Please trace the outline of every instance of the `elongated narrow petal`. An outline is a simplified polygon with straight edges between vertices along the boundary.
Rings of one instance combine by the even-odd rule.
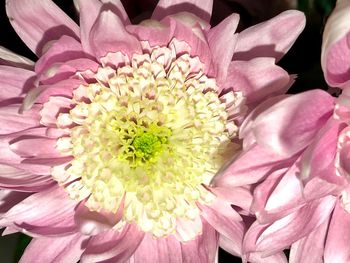
[[[79,34],[79,28],[75,22],[71,19],[59,8],[50,0],[8,0],[6,3],[6,11],[12,25],[18,34],[29,48],[35,53],[40,56],[42,54],[44,46],[50,41],[59,39],[61,36],[66,35],[78,38]]]
[[[37,263],[39,259],[41,262],[59,263],[74,263],[79,261],[80,257],[83,252],[87,242],[88,237],[84,236],[80,234],[76,234],[67,236],[52,238],[34,238],[30,243],[26,249],[19,263]]]
[[[305,26],[305,15],[301,12],[293,10],[289,10],[284,12],[270,20],[249,28],[239,34],[235,53],[233,58],[236,60],[249,60],[255,57],[274,57],[278,61],[288,51],[304,28]]]
[[[11,51],[1,46],[0,47],[0,65],[4,65],[22,68],[32,70],[34,66],[34,62],[29,59],[14,53]]]
[[[30,195],[29,193],[19,192],[5,189],[1,189],[0,192],[0,216],[2,216],[9,210],[14,206],[22,201]]]
[[[336,7],[327,21],[323,35],[321,62],[326,81],[332,86],[339,87],[344,87],[349,85],[350,81],[350,49],[349,45],[350,37],[350,26],[349,22],[350,16],[350,2],[346,0],[338,0]]]
[[[328,230],[329,220],[327,220],[317,228],[311,233],[303,238],[292,244],[290,252],[290,263],[298,263],[302,262],[315,263],[323,263],[323,255],[326,235]],[[336,261],[339,262],[341,261]]]
[[[209,23],[212,12],[213,4],[213,0],[208,0],[204,1],[198,0],[191,1],[191,2],[183,0],[160,0],[157,5],[153,13],[152,18],[158,20],[160,20],[166,16],[186,11],[194,14],[200,18],[208,22]]]
[[[348,245],[350,241],[350,216],[348,212],[346,212],[341,206],[339,201],[334,210],[331,221],[329,227],[327,238],[325,246],[324,257],[325,262],[329,263],[344,262],[348,261],[350,256],[350,248]]]
[[[236,43],[237,35],[234,34],[238,25],[239,20],[239,16],[236,14],[232,14],[218,25],[210,30],[208,33],[208,41],[211,52],[216,69],[216,78],[220,87],[225,81],[228,74],[228,69],[232,59],[235,48]],[[224,45],[226,48],[222,49]]]

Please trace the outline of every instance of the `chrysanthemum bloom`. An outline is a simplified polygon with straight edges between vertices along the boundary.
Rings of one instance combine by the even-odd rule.
[[[260,251],[266,256],[291,246],[290,262],[296,263],[305,262],[347,263],[350,258],[350,222],[349,153],[350,139],[349,132],[350,102],[349,47],[347,43],[350,35],[349,14],[350,3],[346,1],[338,1],[337,7],[327,23],[324,35],[322,62],[326,78],[329,84],[343,89],[341,96],[336,99],[324,92],[314,90],[277,101],[271,101],[272,107],[266,102],[242,123],[241,134],[250,148],[238,158],[227,174],[220,179],[221,183],[239,186],[236,182],[251,174],[255,175],[252,180],[246,183],[258,183],[254,191],[252,211],[256,213],[258,219],[247,232],[244,242],[244,250],[249,255],[249,251]],[[242,175],[242,167],[246,173]],[[275,124],[271,129],[271,122]],[[257,158],[263,154],[264,158]]]
[[[251,199],[249,189],[242,187],[229,188],[209,186],[213,177],[241,148],[237,135],[238,128],[245,115],[254,105],[272,94],[282,94],[294,80],[286,72],[274,64],[290,47],[304,26],[304,15],[296,11],[286,12],[267,22],[246,30],[239,34],[234,34],[239,18],[234,14],[212,29],[209,24],[213,1],[159,1],[151,19],[132,26],[119,1],[77,0],[80,16],[80,28],[49,0],[8,0],[6,8],[13,27],[29,48],[40,57],[34,65],[2,48],[1,84],[0,133],[1,160],[0,179],[1,195],[0,211],[1,215],[0,225],[6,228],[5,233],[21,231],[34,237],[20,262],[77,262],[166,262],[213,262],[220,242],[224,248],[240,256],[244,225],[240,213],[247,215]]]

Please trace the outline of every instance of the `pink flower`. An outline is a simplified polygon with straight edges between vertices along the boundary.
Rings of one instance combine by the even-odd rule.
[[[249,215],[251,196],[247,187],[210,186],[211,179],[240,149],[237,132],[246,112],[271,95],[284,93],[294,79],[275,64],[291,46],[305,25],[305,17],[298,11],[288,11],[271,20],[248,29],[238,34],[234,34],[239,18],[234,13],[212,29],[209,22],[213,1],[160,1],[151,18],[138,25],[131,25],[120,1],[77,1],[80,14],[80,28],[49,0],[8,0],[6,8],[12,25],[21,38],[39,58],[35,64],[1,48],[0,134],[1,163],[0,176],[0,226],[6,227],[5,234],[21,231],[34,237],[20,262],[75,262],[79,260],[83,262],[213,262],[219,245],[236,255],[240,255],[245,223],[240,215]]]
[[[336,99],[323,91],[315,90],[288,97],[275,98],[265,102],[257,108],[246,118],[241,127],[240,134],[244,140],[245,149],[233,164],[224,174],[216,178],[215,185],[228,184],[235,187],[248,184],[255,184],[254,195],[251,210],[257,217],[257,221],[248,229],[243,242],[243,252],[248,260],[252,253],[259,252],[262,257],[270,255],[287,248],[291,247],[289,261],[294,263],[311,262],[348,262],[350,257],[349,241],[350,237],[349,176],[350,172],[349,161],[349,121],[350,105],[348,84],[350,79],[348,72],[349,66],[346,55],[348,48],[346,41],[350,29],[344,12],[350,5],[339,0],[337,7],[327,23],[324,35],[323,64],[325,75],[330,85],[342,87],[344,92]]]

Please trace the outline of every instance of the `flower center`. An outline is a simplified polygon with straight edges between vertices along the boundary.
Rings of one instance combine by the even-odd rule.
[[[134,55],[131,65],[126,65],[115,70],[108,67],[101,68],[95,76],[96,83],[80,86],[74,93],[73,101],[75,105],[68,113],[60,113],[57,123],[60,128],[69,130],[69,136],[60,138],[57,143],[57,147],[62,153],[71,155],[73,159],[63,170],[66,188],[71,197],[80,200],[86,199],[85,205],[92,211],[106,210],[115,213],[123,206],[122,223],[137,223],[143,231],[149,232],[158,237],[176,233],[183,221],[193,221],[199,218],[198,202],[205,204],[212,201],[214,197],[204,186],[209,184],[212,178],[227,159],[227,152],[231,152],[234,147],[229,130],[233,128],[228,123],[227,104],[219,99],[216,89],[215,81],[205,76],[200,69],[196,71],[192,67],[199,62],[187,54],[173,58],[169,64],[155,55],[170,50],[158,48],[150,54]],[[53,175],[58,174],[60,168],[54,168]],[[101,79],[101,75],[109,77]]]

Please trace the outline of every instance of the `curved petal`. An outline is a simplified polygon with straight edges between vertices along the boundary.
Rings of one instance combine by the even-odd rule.
[[[30,243],[26,249],[19,263],[37,263],[39,259],[40,262],[61,263],[75,263],[79,261],[80,257],[84,250],[89,237],[84,236],[80,234],[75,234],[69,236],[50,238],[34,238]]]
[[[38,175],[32,174],[28,172],[17,168],[2,164],[0,164],[0,187],[6,189],[10,189],[23,192],[35,192],[42,191],[54,185],[55,183],[50,175]]]
[[[275,58],[261,57],[259,58],[254,58],[248,61],[232,61],[230,64],[226,81],[222,88],[225,90],[232,89],[235,91],[242,91],[248,104],[261,102],[262,100],[275,95],[279,95],[285,93],[294,79],[291,75],[290,77],[287,72],[275,64]]]
[[[249,123],[250,132],[252,132],[258,144],[272,152],[287,157],[294,155],[309,145],[316,135],[319,129],[323,127],[331,116],[334,108],[334,98],[327,93],[321,90],[312,90],[299,94],[290,96],[277,102],[274,99],[268,100],[255,109],[256,113],[252,113],[245,121],[242,125],[246,130]],[[259,113],[258,113],[261,108],[266,109]]]
[[[264,255],[270,255],[288,247],[293,243],[310,233],[327,220],[332,212],[337,199],[331,195],[326,197],[310,202],[298,210],[281,219],[276,221],[259,234],[256,243],[256,251],[264,251]]]
[[[326,235],[328,230],[329,220],[327,220],[308,235],[299,240],[293,244],[292,244],[290,252],[289,262],[292,263],[308,262],[309,263],[317,263],[330,262],[328,261],[324,261],[323,258],[324,248]],[[341,261],[336,261],[339,262]]]
[[[350,2],[346,0],[338,0],[337,4],[330,17],[328,18],[323,35],[321,62],[326,81],[332,86],[339,87],[344,87],[349,85],[350,81],[350,26],[349,22],[350,16]]]
[[[122,263],[129,259],[135,251],[144,237],[144,233],[139,231],[137,226],[128,224],[119,232],[115,230],[107,231],[99,234],[91,238],[87,247],[81,258],[81,263],[98,262],[108,260],[115,263]]]
[[[150,234],[145,234],[145,236],[140,244],[136,250],[132,258],[134,263],[159,263],[163,262],[170,263],[180,263],[184,262],[182,259],[181,243],[172,235],[165,238],[155,238]]]
[[[40,124],[40,116],[39,112],[40,106],[36,105],[30,109],[22,113],[23,114],[18,113],[20,106],[19,104],[7,105],[9,106],[0,107],[0,135],[10,134],[31,128],[42,126]]]
[[[134,53],[141,53],[141,46],[138,40],[133,36],[127,32],[123,23],[117,15],[110,10],[104,10],[102,9],[94,25],[92,26],[89,37],[90,46],[96,57],[98,59],[105,56],[110,52],[121,52],[127,55],[131,58]]]
[[[239,20],[239,15],[235,14],[232,14],[215,27],[208,32],[207,37],[212,56],[213,62],[216,69],[216,80],[219,86],[222,86],[225,81],[228,74],[228,69],[231,62],[234,51],[237,38],[237,35],[234,34],[237,28]]]
[[[0,101],[21,97],[32,88],[34,87],[35,77],[35,72],[21,68],[17,68],[9,66],[0,65],[0,87],[1,85],[0,93]]]
[[[30,60],[29,59],[14,53],[11,51],[1,46],[0,47],[0,65],[4,65],[16,67],[31,70],[33,70],[34,66],[34,62]]]
[[[198,17],[208,22],[209,24],[211,16],[213,5],[213,0],[208,0],[204,1],[198,0],[194,0],[190,2],[185,0],[160,0],[157,5],[152,15],[152,19],[160,20],[167,16],[185,11],[194,14]]]
[[[18,229],[23,229],[35,236],[58,236],[72,233],[76,231],[76,226],[74,220],[74,209],[77,204],[76,201],[70,199],[65,191],[61,187],[57,186],[30,196],[10,209],[6,214],[4,214],[0,220],[0,225],[14,227]]]
[[[294,162],[292,158],[287,159],[282,156],[273,153],[258,145],[254,145],[243,152],[229,164],[227,168],[220,172],[213,178],[212,183],[214,186],[223,187],[233,187],[240,186],[257,183],[263,179],[268,175],[273,172],[290,166]]]
[[[243,60],[247,61],[256,57],[274,57],[278,61],[288,51],[304,28],[305,26],[305,16],[302,12],[294,10],[288,10],[269,20],[249,28],[241,32],[238,37],[235,53],[233,57],[234,60]]]
[[[350,249],[349,245],[350,239],[350,214],[341,207],[340,202],[338,202],[334,210],[331,221],[329,226],[328,233],[325,246],[324,258],[325,262],[330,263],[344,262],[348,262],[350,258]]]
[[[203,219],[203,230],[202,235],[196,237],[195,239],[181,244],[182,253],[182,257],[184,262],[198,263],[207,262],[214,262],[215,257],[218,249],[218,235],[214,228],[210,225]]]
[[[50,41],[59,39],[63,35],[67,35],[79,39],[79,29],[78,25],[50,0],[6,0],[6,11],[12,25],[16,32],[30,49],[39,56],[42,54],[44,46]]]
[[[103,8],[110,9],[123,20],[124,24],[129,24],[130,22],[128,17],[125,11],[123,6],[119,0],[101,0],[103,1],[95,0],[86,1],[84,0],[77,0],[76,3],[79,9],[80,25],[80,33],[81,41],[84,51],[92,55],[94,54],[92,47],[90,45],[89,36],[93,25],[98,17],[100,13],[104,3],[109,3],[106,5]]]
[[[27,193],[19,192],[10,190],[0,189],[0,216],[2,217],[6,212],[29,196],[31,194]]]

